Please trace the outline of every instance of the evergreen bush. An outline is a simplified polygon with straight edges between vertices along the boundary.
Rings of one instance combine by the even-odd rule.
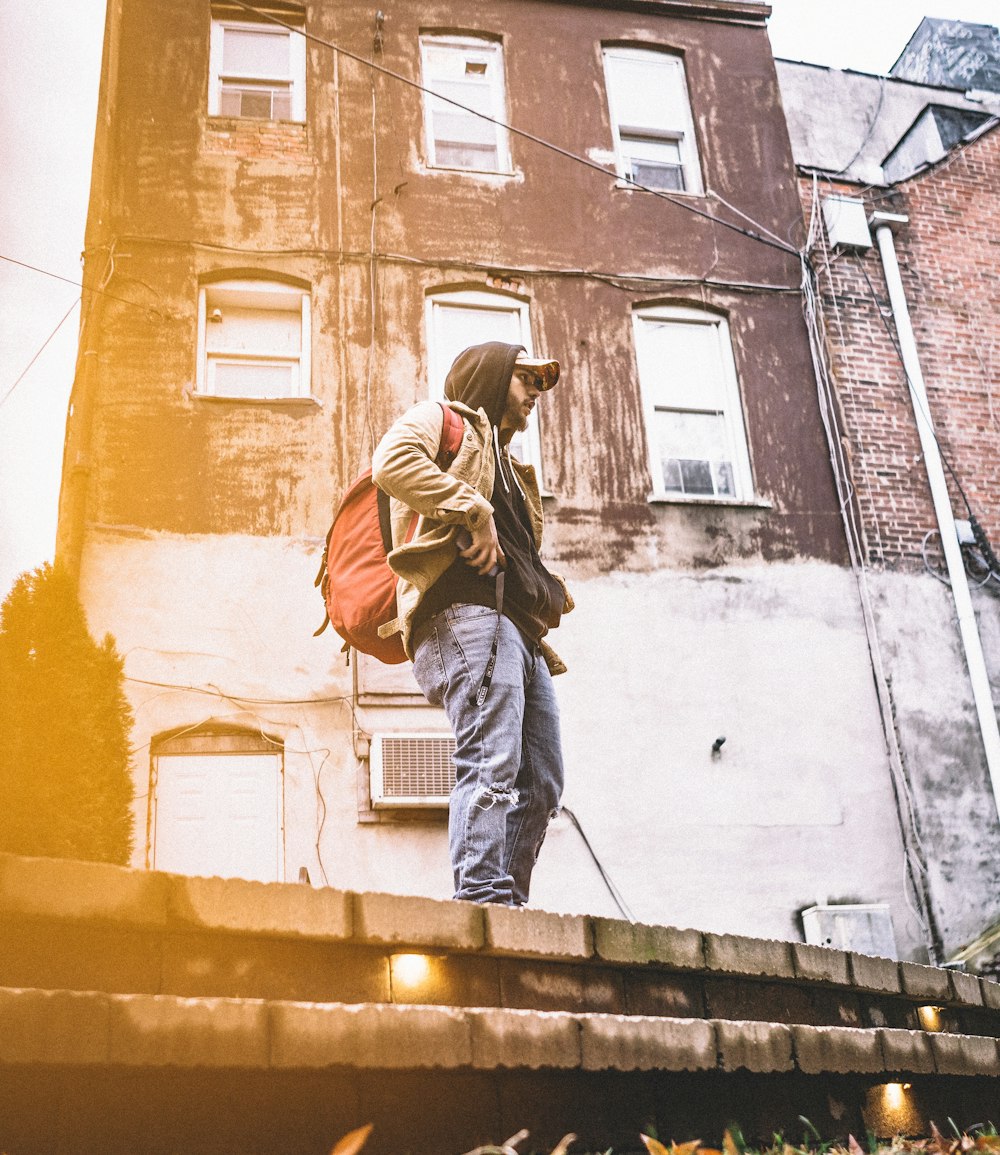
[[[0,851],[127,864],[133,845],[131,804],[134,792],[129,767],[132,714],[123,690],[123,664],[110,634],[99,644],[91,637],[72,579],[62,570],[47,564],[18,578],[0,609]]]

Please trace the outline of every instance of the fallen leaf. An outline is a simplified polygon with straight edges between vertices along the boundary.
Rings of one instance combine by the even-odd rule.
[[[362,1149],[373,1130],[373,1124],[367,1124],[343,1136],[331,1151],[330,1155],[354,1155]]]

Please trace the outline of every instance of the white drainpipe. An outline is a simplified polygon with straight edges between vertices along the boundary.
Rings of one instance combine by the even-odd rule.
[[[996,808],[1000,816],[1000,733],[980,637],[973,607],[943,466],[930,414],[926,390],[895,249],[893,227],[908,223],[907,216],[876,212],[871,217],[881,258],[905,371],[909,381],[917,427],[953,595]]]

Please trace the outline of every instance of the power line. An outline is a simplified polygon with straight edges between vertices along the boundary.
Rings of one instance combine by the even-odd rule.
[[[39,348],[21,373],[0,399],[0,407],[6,402],[39,358],[44,350],[54,338],[62,326],[82,299],[78,297],[72,304]]]
[[[798,257],[798,250],[777,238],[772,240],[756,231],[734,224],[660,190],[650,188],[624,175],[610,172],[602,165],[543,138],[432,90],[404,75],[306,31],[302,27],[290,24],[241,0],[231,0],[235,5],[291,32],[299,35],[420,92],[433,97],[480,119],[490,123],[616,181],[623,181],[636,190],[646,192],[693,214],[768,246]]]
[[[109,293],[105,289],[92,287],[66,277],[2,254],[0,254],[0,260],[13,264],[74,286],[84,293],[95,294],[148,311],[159,313],[154,307]]]

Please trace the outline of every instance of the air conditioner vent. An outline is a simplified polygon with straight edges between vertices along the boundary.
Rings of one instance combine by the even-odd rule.
[[[898,959],[889,906],[885,904],[831,904],[812,906],[801,913],[806,943],[892,959]]]
[[[371,739],[370,756],[370,785],[371,803],[374,808],[407,807],[446,807],[455,778],[452,756],[456,744],[452,736],[439,733],[397,733],[393,734],[374,734]]]

